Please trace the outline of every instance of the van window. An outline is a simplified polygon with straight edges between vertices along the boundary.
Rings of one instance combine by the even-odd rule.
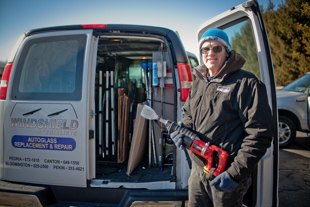
[[[242,69],[251,72],[257,76],[257,78],[261,79],[260,69],[259,64],[257,50],[256,45],[252,31],[251,24],[247,21],[243,21],[228,28],[223,30],[228,34],[232,47],[232,50],[236,50],[246,61],[246,62]]]
[[[11,96],[12,100],[80,100],[81,98],[82,79],[83,67],[86,39],[86,35],[71,35],[69,36],[60,36],[46,37],[31,39],[25,43],[18,61],[13,84]]]

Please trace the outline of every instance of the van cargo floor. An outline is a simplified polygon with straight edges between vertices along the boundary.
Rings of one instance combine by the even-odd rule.
[[[130,175],[129,177],[127,174],[127,163],[117,163],[97,162],[96,177],[96,179],[100,179],[109,180],[113,182],[146,182],[165,181],[169,181],[171,177],[172,167],[170,166],[164,166],[162,170],[160,167],[148,167],[148,163],[142,161]]]

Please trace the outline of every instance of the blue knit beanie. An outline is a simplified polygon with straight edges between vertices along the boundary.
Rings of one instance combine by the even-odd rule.
[[[199,41],[199,50],[200,50],[203,43],[208,40],[214,40],[218,41],[223,44],[227,52],[228,53],[229,53],[231,49],[231,45],[229,41],[229,39],[226,33],[223,31],[219,29],[215,28],[210,28],[203,34]]]

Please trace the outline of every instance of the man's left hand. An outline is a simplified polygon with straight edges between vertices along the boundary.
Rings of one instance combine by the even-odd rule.
[[[229,175],[226,171],[219,175],[209,183],[212,187],[213,185],[216,190],[224,192],[230,192],[234,190],[237,186],[239,184],[235,182]]]

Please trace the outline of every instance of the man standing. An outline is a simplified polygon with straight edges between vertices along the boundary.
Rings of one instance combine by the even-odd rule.
[[[231,46],[227,34],[221,30],[215,28],[211,28],[204,33],[199,42],[199,47],[203,60],[203,64],[195,68],[200,74],[193,84],[190,91],[188,99],[185,103],[182,124],[189,129],[198,134],[199,138],[205,142],[210,142],[210,145],[215,145],[229,153],[225,171],[216,177],[207,175],[203,170],[203,166],[207,164],[206,160],[190,151],[190,156],[193,162],[191,174],[189,180],[189,206],[234,206],[242,206],[243,197],[251,184],[251,173],[270,145],[272,138],[272,117],[269,105],[265,86],[256,76],[251,73],[241,69],[245,62],[242,56],[233,50],[231,52]],[[182,148],[182,142],[185,135],[177,131],[170,135],[177,147]]]

